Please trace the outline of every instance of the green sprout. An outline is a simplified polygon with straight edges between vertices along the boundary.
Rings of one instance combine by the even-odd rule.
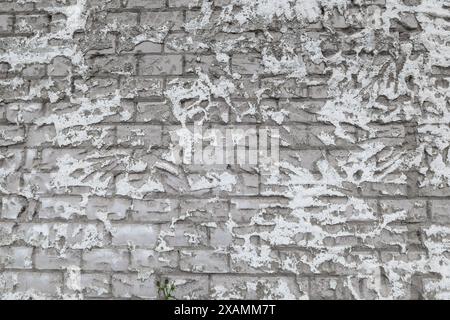
[[[158,293],[159,296],[165,300],[168,300],[175,299],[174,295],[173,295],[175,290],[175,286],[174,282],[169,283],[169,279],[165,279],[163,283],[162,283],[159,281],[157,281]]]

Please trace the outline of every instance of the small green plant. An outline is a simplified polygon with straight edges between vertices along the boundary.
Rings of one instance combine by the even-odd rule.
[[[173,295],[175,291],[175,286],[174,282],[169,282],[169,279],[165,279],[163,283],[157,280],[158,294],[162,299],[167,300],[175,299],[174,295]]]

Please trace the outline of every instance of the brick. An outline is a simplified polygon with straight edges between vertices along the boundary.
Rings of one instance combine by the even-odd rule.
[[[88,59],[88,64],[90,68],[90,72],[94,75],[104,76],[114,74],[119,75],[117,74],[136,75],[136,59],[132,56],[128,55],[126,56],[93,56]]]
[[[195,42],[191,43],[186,41],[186,39],[190,34],[178,32],[173,34],[169,34],[164,44],[164,52],[169,53],[179,53],[188,52],[203,53],[207,52],[207,49],[199,43]],[[189,19],[186,20],[189,21]]]
[[[12,222],[0,222],[0,246],[8,246],[12,244],[15,241],[13,231],[14,223]]]
[[[232,58],[232,68],[233,72],[236,72],[240,74],[247,75],[251,75],[260,73],[263,69],[262,68],[262,63],[261,65],[262,60],[259,56],[251,55],[234,55]]]
[[[1,14],[0,17],[0,34],[3,33],[12,32],[13,28],[13,16],[11,15],[5,15]],[[3,6],[3,3],[2,4]]]
[[[294,279],[280,276],[272,278],[266,277],[247,277],[219,275],[213,275],[211,279],[211,285],[212,297],[215,299],[259,299],[263,297],[271,299],[292,299],[298,295],[298,287]]]
[[[233,220],[239,223],[249,222],[252,217],[262,210],[267,210],[271,208],[278,209],[278,210],[284,207],[288,207],[288,204],[285,199],[281,199],[273,198],[275,199],[264,198],[260,199],[256,198],[249,198],[244,197],[240,198],[232,198],[230,201],[230,213]]]
[[[214,0],[214,4],[218,6],[226,6],[231,4],[231,1],[229,0]]]
[[[450,188],[446,186],[442,185],[430,185],[428,186],[419,188],[419,195],[424,196],[430,196],[445,197],[450,196]]]
[[[175,121],[170,105],[166,102],[139,102],[137,105],[137,113],[136,120],[139,122],[156,122],[167,123]]]
[[[145,174],[127,174],[116,177],[116,192],[117,194],[130,197],[134,199],[144,199],[148,195],[153,195],[157,193],[164,192],[164,186],[158,180],[154,179],[151,175]]]
[[[190,8],[200,6],[200,1],[198,0],[169,0],[169,7],[176,7],[174,8],[186,7]]]
[[[116,246],[122,246],[131,245],[149,247],[153,247],[156,245],[157,237],[157,227],[152,225],[130,224],[114,224],[112,232],[112,244]]]
[[[280,150],[280,157],[281,161],[285,161],[294,166],[298,168],[304,168],[312,172],[317,171],[317,165],[316,167],[318,161],[324,158],[324,153],[320,150],[300,150],[296,151],[288,150]]]
[[[317,99],[324,98],[328,98],[327,87],[323,85],[318,85],[320,86],[314,86],[308,87],[308,96],[311,98],[319,98]]]
[[[398,213],[402,213],[406,215],[405,220],[413,222],[424,222],[427,218],[427,209],[426,202],[421,200],[416,200],[413,199],[409,200],[382,200],[380,203],[381,209],[381,213],[384,215],[394,214]]]
[[[307,250],[302,250],[298,249],[300,250],[279,251],[280,259],[280,270],[286,272],[291,272],[291,273],[304,275],[313,273],[311,269],[310,264],[313,259],[313,255]]]
[[[233,235],[232,233],[226,225],[227,224],[215,224],[217,225],[209,229],[210,237],[210,245],[216,248],[226,247],[230,246],[233,242]]]
[[[191,300],[206,299],[209,297],[208,286],[208,276],[204,275],[188,275],[187,274],[180,276],[172,275],[162,278],[169,278],[174,284],[176,288],[174,295],[176,299],[180,299],[184,300],[186,299]]]
[[[317,121],[317,116],[314,112],[319,112],[321,108],[325,105],[325,102],[319,101],[293,101],[285,100],[280,103],[280,109],[284,110],[288,113],[287,118],[289,121],[298,122],[303,122],[308,123]]]
[[[432,200],[431,202],[430,200],[431,206],[431,215],[432,219],[434,222],[443,223],[450,223],[450,201],[446,200]]]
[[[13,173],[23,167],[25,158],[25,150],[15,149],[3,150],[5,151],[0,155],[0,158],[2,162],[2,167],[9,172]]]
[[[38,64],[33,64],[25,67],[22,71],[22,76],[23,74],[24,78],[31,79],[37,79],[41,78],[45,76],[46,68],[45,64],[44,64],[36,63]]]
[[[228,217],[228,203],[225,201],[216,200],[216,201],[197,199],[187,199],[180,202],[180,215],[185,217],[191,221],[197,222],[201,222],[226,221]]]
[[[141,271],[145,270],[162,272],[165,271],[171,271],[175,270],[178,266],[178,253],[174,251],[164,252],[158,252],[153,250],[143,249],[136,249],[131,252],[131,269]]]
[[[113,13],[109,12],[106,17],[105,21],[109,28],[113,29],[114,30],[129,26],[135,26],[137,25],[138,13],[126,12]]]
[[[50,33],[53,33],[62,32],[66,29],[67,21],[67,17],[63,14],[54,13],[50,18],[50,25],[49,23]]]
[[[54,249],[37,249],[34,258],[35,264],[35,268],[41,270],[59,270],[64,269],[75,266],[78,267],[81,265],[81,251],[67,250],[63,252],[59,252]]]
[[[53,143],[56,135],[56,131],[54,127],[55,126],[41,126],[39,127],[35,126],[31,126],[28,130],[28,135],[26,141],[26,145],[29,147],[47,146],[51,146]]]
[[[4,105],[0,105],[0,122],[5,122],[6,120],[6,107]],[[1,76],[1,70],[0,71],[0,78]],[[0,64],[0,69],[1,69],[1,65]]]
[[[59,218],[64,219],[72,219],[77,217],[86,216],[90,220],[103,219],[106,217],[110,220],[120,220],[125,218],[127,211],[131,205],[131,201],[124,199],[111,199],[95,197],[89,197],[86,206],[82,206],[82,198],[74,196],[60,196],[58,197],[41,197],[41,205],[38,211],[39,218],[44,219],[55,219]]]
[[[78,45],[89,55],[101,55],[114,54],[116,46],[116,36],[111,33],[107,33],[101,38],[93,36],[83,31],[81,31],[74,34],[74,42]]]
[[[416,29],[420,27],[418,22],[414,14],[412,13],[401,13],[400,16],[400,23],[404,26],[409,30],[411,30]]]
[[[65,299],[100,299],[111,298],[111,292],[110,288],[111,284],[111,275],[104,273],[86,273],[80,272],[80,270],[76,268],[71,269],[75,270],[73,277],[70,277],[67,272],[65,275],[64,292]]]
[[[24,247],[0,247],[0,269],[32,269],[32,253],[33,249]]]
[[[398,184],[376,183],[362,183],[361,186],[361,191],[364,196],[388,195],[405,196],[407,195],[407,189],[406,185]]]
[[[356,3],[354,4],[359,5],[384,5],[386,4],[386,0],[358,0],[354,2]],[[405,1],[410,1],[408,0],[407,0]],[[414,0],[413,0],[411,1],[416,1]]]
[[[141,26],[149,26],[157,29],[166,26],[173,30],[181,30],[183,23],[183,11],[171,11],[163,12],[165,11],[159,12],[143,12],[141,16]]]
[[[18,240],[23,240],[26,244],[42,248],[58,247],[74,249],[87,249],[98,246],[103,246],[105,242],[104,239],[104,233],[100,225],[91,223],[92,224],[82,223],[43,223],[22,223],[18,225],[15,235]]]
[[[122,1],[120,0],[98,0],[96,1],[91,1],[87,3],[88,8],[90,8],[92,7],[98,10],[98,8],[103,9],[118,9],[122,7]]]
[[[162,142],[162,134],[160,126],[141,125],[125,126],[122,125],[117,127],[117,141],[120,146],[129,147],[143,147],[147,149],[151,146],[160,146]]]
[[[220,16],[221,12],[220,10],[213,10],[209,19],[209,14],[204,15],[202,11],[194,10],[192,11],[186,11],[186,26],[187,31],[192,32],[197,29],[202,30],[207,30],[213,27],[215,22],[219,21]],[[238,28],[231,28],[230,32],[236,31],[237,32],[241,30]],[[203,22],[204,16],[208,16]],[[202,21],[202,24],[197,22]]]
[[[233,192],[237,183],[236,176],[226,173],[210,173],[206,174],[191,174],[187,177],[189,185],[190,190],[194,195],[217,194],[228,192]]]
[[[45,9],[57,7],[58,8],[63,8],[69,6],[75,5],[77,2],[77,0],[40,0],[40,1],[36,3],[36,9]]]
[[[279,86],[280,81],[277,79],[272,79],[263,79],[261,82],[261,88],[266,89],[262,96],[265,98],[281,98],[285,99],[300,98],[308,98],[308,87],[302,83],[298,83],[294,80],[282,81],[283,85]],[[257,90],[246,90],[244,91],[248,92],[253,92]]]
[[[432,74],[441,75],[449,76],[450,74],[450,67],[436,66],[432,66]]]
[[[262,249],[258,247],[253,248],[251,251],[252,258],[243,258],[240,251],[245,249],[238,246],[236,251],[232,251],[230,261],[230,266],[233,273],[248,273],[252,274],[257,273],[274,273],[279,270],[280,260],[277,251],[271,249],[266,247]],[[245,228],[238,229],[236,227],[233,231],[238,234],[243,234],[244,236],[250,231]]]
[[[340,14],[335,10],[334,9],[332,16],[329,18],[330,20],[331,25],[335,28],[345,28],[349,27],[349,25],[346,20],[344,16]]]
[[[60,163],[62,159],[66,158],[70,159],[81,160],[87,156],[85,155],[89,152],[85,149],[63,149],[51,148],[47,148],[42,150],[40,168],[45,171],[48,170],[56,171],[61,164]]]
[[[93,99],[98,98],[105,98],[113,96],[117,94],[118,86],[118,81],[115,79],[106,79],[93,77],[86,81],[79,79],[74,80],[75,92],[76,96],[84,97],[86,96]],[[57,113],[64,113],[64,110],[73,111],[74,107],[72,104],[68,104],[63,102],[64,103],[58,103],[52,104],[52,107],[56,109],[55,111],[60,111]]]
[[[16,284],[14,287],[19,296],[23,295],[25,298],[29,295],[38,299],[39,297],[44,298],[49,298],[51,297],[56,298],[58,294],[62,289],[63,283],[61,274],[54,273],[40,272],[22,272],[16,274]]]
[[[32,149],[26,149],[24,155],[23,169],[25,170],[29,170],[30,171],[38,167],[39,161],[39,157],[38,150]]]
[[[179,201],[176,199],[153,199],[151,200],[133,200],[133,211],[131,214],[133,221],[144,222],[160,222],[164,221],[168,222],[175,218],[179,216],[178,205],[179,207]]]
[[[197,273],[225,273],[229,272],[228,262],[227,255],[222,253],[217,252],[210,250],[206,251],[202,250],[181,250],[180,253],[180,269],[183,271]]]
[[[157,296],[156,281],[153,275],[148,278],[139,279],[138,275],[134,274],[114,274],[112,280],[112,284],[113,296],[117,298],[132,298],[155,299]]]
[[[158,43],[156,43],[149,41],[143,41],[135,46],[133,51],[137,53],[144,53],[142,54],[151,53],[161,53],[162,49],[162,45]]]
[[[23,180],[25,184],[32,187],[33,188],[35,193],[41,195],[48,194],[52,191],[52,187],[51,183],[52,179],[50,173],[36,173],[32,174],[30,173],[26,173],[22,175]],[[59,193],[62,193],[62,190],[59,190]]]
[[[51,63],[48,67],[48,75],[51,76],[66,76],[70,73],[72,65],[71,66],[71,61],[65,57],[57,57],[53,59]]]
[[[15,23],[16,32],[25,33],[47,32],[49,24],[49,20],[47,15],[17,15],[16,18],[16,25]]]
[[[221,63],[217,62],[215,56],[195,55],[187,55],[185,59],[186,63],[185,68],[187,73],[196,73],[198,69],[205,73],[216,75],[222,75],[226,74],[226,70],[229,64]]]
[[[12,0],[4,0],[6,1],[2,1],[1,6],[2,4],[2,11],[8,12],[25,11],[29,11],[33,10],[34,4],[31,2],[19,2]]]
[[[9,146],[19,144],[25,141],[25,131],[23,127],[19,126],[10,125],[4,126],[6,125],[0,125],[0,147],[7,146]]]
[[[163,0],[128,0],[126,7],[131,8],[136,8],[155,9],[164,8],[165,6],[165,1]]]
[[[313,299],[319,300],[342,299],[350,299],[352,296],[348,289],[344,287],[344,283],[342,279],[334,277],[316,277],[312,279],[311,287],[312,289],[310,298]]]
[[[0,185],[2,189],[2,191],[8,193],[12,194],[19,193],[20,191],[20,186],[22,174],[19,172],[14,172],[9,174],[4,178],[0,181]]]
[[[206,227],[197,224],[185,223],[178,223],[171,227],[171,225],[162,225],[161,228],[160,234],[169,247],[179,247],[190,246],[188,247],[206,246],[208,243],[208,238],[207,231]]]
[[[232,194],[231,192],[232,196],[234,194],[246,196],[253,195],[258,195],[259,193],[259,175],[255,174],[251,174],[243,173],[238,176],[238,183],[236,187],[236,189]]]
[[[125,218],[127,214],[127,212],[131,207],[131,201],[126,199],[114,198],[114,199],[95,197],[90,197],[87,204],[86,211],[88,218],[94,219],[105,215],[111,220],[121,220]]]
[[[326,65],[324,62],[316,63],[310,60],[306,60],[308,61],[305,61],[305,67],[308,74],[315,75],[320,75],[324,74],[326,69]]]
[[[139,71],[141,75],[182,75],[182,56],[174,55],[167,56],[151,55],[147,55],[142,57],[139,65]]]
[[[142,77],[127,77],[120,80],[120,92],[123,97],[129,99],[137,97],[142,98],[159,97],[163,95],[163,82],[159,79],[154,79]]]
[[[108,147],[112,147],[115,143],[116,139],[114,126],[103,126],[99,125],[97,126],[90,126],[86,127],[76,126],[62,132],[53,139],[51,140],[53,145],[59,146],[86,147],[97,148]],[[47,139],[51,136],[46,134]]]
[[[44,116],[44,107],[42,103],[31,103],[26,102],[22,103],[12,103],[7,105],[6,114],[6,118],[9,122],[18,124],[23,123],[32,123],[38,118]]]
[[[9,196],[7,197],[3,197],[2,200],[1,213],[1,217],[4,219],[16,220],[22,212],[24,212],[26,208],[27,204],[27,202],[25,198],[17,196]]]
[[[83,252],[82,261],[83,269],[87,270],[98,271],[126,271],[129,266],[129,255],[127,250],[109,249],[91,249],[93,250]]]
[[[1,95],[3,100],[14,100],[19,99],[23,97],[27,98],[26,97],[29,93],[29,89],[30,85],[28,81],[24,81],[24,79],[16,78],[11,80],[9,79],[4,80],[6,81],[2,81],[2,85],[0,87],[0,97]]]
[[[102,273],[91,273],[87,274],[81,274],[81,284],[82,292],[85,298],[102,298],[109,297],[111,294],[110,290],[110,286],[111,280],[109,275]]]

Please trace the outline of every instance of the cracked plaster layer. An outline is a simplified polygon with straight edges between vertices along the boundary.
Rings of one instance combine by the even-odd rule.
[[[22,299],[157,298],[156,281],[168,278],[176,283],[175,297],[184,299],[450,299],[450,89],[450,0],[4,0],[0,2],[0,299]],[[230,128],[278,128],[281,140],[279,170],[261,165],[180,165],[174,159],[177,143],[189,143],[185,133],[195,123],[223,130]]]

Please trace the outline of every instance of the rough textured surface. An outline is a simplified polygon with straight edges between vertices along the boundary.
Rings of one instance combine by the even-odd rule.
[[[0,298],[157,298],[156,280],[168,278],[176,282],[176,298],[450,299],[450,89],[450,0],[4,0],[0,1]],[[230,127],[276,127],[281,131],[280,167],[271,174],[257,166],[232,165],[181,165],[173,161],[173,133],[187,128],[195,122],[222,129]]]

